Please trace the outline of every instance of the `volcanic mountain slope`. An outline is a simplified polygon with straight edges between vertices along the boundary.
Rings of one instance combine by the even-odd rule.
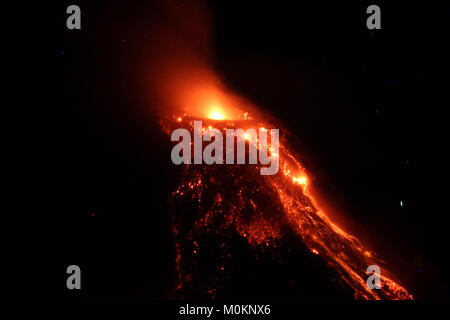
[[[344,231],[331,221],[325,213],[320,210],[315,200],[308,190],[308,178],[304,167],[297,161],[295,155],[282,143],[278,153],[280,167],[279,172],[271,176],[261,176],[260,165],[185,165],[180,185],[172,194],[169,200],[173,224],[173,231],[176,241],[176,261],[178,276],[178,291],[181,296],[192,297],[219,297],[230,276],[229,267],[239,265],[239,261],[229,262],[234,259],[233,244],[246,239],[240,246],[246,246],[253,252],[260,252],[265,257],[270,256],[282,263],[289,259],[283,251],[290,252],[298,246],[308,249],[309,255],[318,256],[329,268],[330,281],[338,281],[346,292],[351,291],[355,299],[412,299],[412,297],[384,267],[384,263],[372,252],[364,247],[358,239]],[[369,265],[379,265],[382,269],[381,277],[382,287],[378,290],[372,290],[367,287],[366,280],[368,276],[365,271]],[[167,133],[178,127],[192,128],[193,118],[169,118],[162,121],[163,130]],[[206,120],[204,126],[212,126],[221,130],[234,124],[237,128],[246,123],[229,123]],[[261,127],[272,128],[271,123],[246,120],[251,128],[257,124]],[[292,283],[296,275],[286,279]],[[308,273],[300,276],[308,278]],[[300,242],[292,240],[296,237]],[[330,293],[324,292],[325,297]]]

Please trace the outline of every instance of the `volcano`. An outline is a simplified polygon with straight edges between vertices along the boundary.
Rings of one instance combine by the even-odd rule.
[[[226,296],[227,284],[231,277],[229,270],[236,247],[243,246],[255,255],[255,260],[268,258],[283,263],[297,250],[307,257],[305,263],[322,261],[334,281],[338,282],[344,292],[349,293],[356,299],[414,299],[411,295],[386,268],[384,262],[373,252],[361,244],[359,240],[336,225],[320,207],[309,189],[309,179],[306,168],[300,163],[298,154],[294,152],[285,139],[279,145],[279,172],[272,176],[260,176],[260,165],[235,164],[227,165],[185,164],[180,183],[169,199],[173,233],[176,240],[176,265],[178,276],[177,293],[179,297],[192,298],[213,298]],[[206,126],[213,127],[224,132],[227,128],[240,127],[274,128],[276,121],[268,116],[251,116],[247,111],[237,116],[240,121],[209,119],[201,119]],[[194,121],[199,119],[189,114],[167,115],[161,119],[162,130],[168,134],[177,128],[183,127],[192,130]],[[366,269],[373,264],[381,267],[381,289],[368,289]],[[293,281],[299,275],[293,275],[289,281]],[[250,156],[246,147],[246,157]],[[302,278],[309,274],[300,274]]]

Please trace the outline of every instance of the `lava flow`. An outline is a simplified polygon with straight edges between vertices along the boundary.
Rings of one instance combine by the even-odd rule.
[[[393,275],[384,268],[384,264],[374,253],[363,246],[357,238],[349,234],[336,225],[320,208],[308,187],[309,179],[304,168],[294,153],[287,147],[287,143],[280,141],[279,152],[280,172],[271,176],[260,176],[259,171],[260,165],[184,165],[181,183],[171,196],[169,202],[172,211],[173,229],[176,241],[176,262],[178,274],[178,288],[180,292],[197,277],[209,278],[201,286],[205,294],[215,298],[218,288],[218,273],[224,270],[227,260],[231,255],[228,251],[228,242],[232,234],[236,234],[245,239],[252,248],[275,248],[283,240],[285,227],[290,228],[302,241],[312,254],[322,257],[328,266],[337,272],[345,284],[353,290],[355,299],[413,299],[406,289],[395,281]],[[219,110],[213,108],[209,113],[209,119],[201,119],[206,127],[213,127],[224,132],[225,128],[274,128],[270,120],[263,120],[250,117],[248,112],[239,113],[231,120],[227,120]],[[204,246],[205,238],[215,242],[220,252],[221,264],[205,271],[196,261]],[[175,129],[181,127],[192,130],[193,121],[199,119],[185,113],[181,115],[163,117],[161,124],[164,131],[169,135]],[[366,270],[369,265],[377,265],[381,267],[381,289],[370,290],[366,283],[367,275]]]

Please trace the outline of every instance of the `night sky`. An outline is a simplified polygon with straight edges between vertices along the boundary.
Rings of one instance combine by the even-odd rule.
[[[0,225],[3,239],[0,280],[2,297],[94,298],[112,297],[173,299],[175,282],[174,245],[169,220],[167,199],[178,183],[180,170],[170,162],[171,141],[160,129],[156,112],[161,107],[147,90],[146,75],[152,72],[146,61],[154,48],[150,45],[162,16],[153,1],[83,1],[79,0],[31,5],[13,4],[2,7],[1,30],[1,78],[4,91],[0,117],[1,174]],[[449,13],[437,4],[383,1],[350,3],[331,1],[265,1],[207,1],[211,22],[213,68],[235,92],[250,99],[281,120],[294,135],[304,163],[314,177],[315,184],[329,205],[335,208],[339,222],[382,256],[415,297],[420,299],[449,298],[450,288],[446,265],[450,246],[448,198],[447,130],[449,69]],[[317,267],[316,281],[305,279],[305,287],[296,291],[278,284],[284,277],[278,274],[253,291],[241,281],[230,291],[270,297],[276,292],[285,292],[287,297],[308,298],[308,291],[315,298],[341,298],[341,291],[328,284],[326,274]],[[258,283],[258,276],[284,270],[272,261],[262,262],[249,261],[245,249],[236,260],[236,279],[248,279],[249,283]],[[72,264],[80,265],[82,272],[82,291],[69,291],[66,287],[66,267]],[[366,7],[374,3],[381,7],[382,30],[366,29]],[[66,9],[69,4],[79,4],[82,14],[82,30],[68,30]],[[176,1],[181,10],[191,2]]]

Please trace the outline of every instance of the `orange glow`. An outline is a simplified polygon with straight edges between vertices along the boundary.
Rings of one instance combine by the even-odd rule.
[[[304,176],[300,176],[302,177],[293,177],[293,183],[295,183],[305,186],[307,185],[307,178]]]
[[[225,119],[224,115],[223,114],[220,110],[216,109],[214,109],[210,112],[209,117],[210,119],[217,120],[221,120]]]

